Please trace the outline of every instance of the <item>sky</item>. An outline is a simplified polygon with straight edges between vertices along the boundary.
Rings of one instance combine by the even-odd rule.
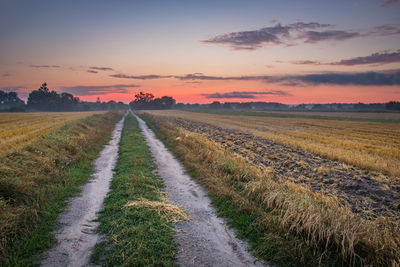
[[[256,101],[277,102],[289,104],[312,103],[352,103],[359,102],[370,103],[400,101],[400,0],[344,0],[328,1],[320,0],[206,1],[181,1],[87,0],[83,1],[39,0],[0,0],[0,90],[17,92],[20,97],[26,100],[29,92],[38,88],[45,81],[51,90],[71,93],[82,100],[95,101],[98,97],[103,101],[114,100],[129,103],[138,91],[151,92],[157,97],[168,95],[183,103],[238,102]]]

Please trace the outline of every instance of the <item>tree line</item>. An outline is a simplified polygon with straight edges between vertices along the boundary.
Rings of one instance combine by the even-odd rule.
[[[20,109],[25,105],[24,101],[19,98],[16,92],[5,92],[1,90],[0,91],[0,110],[16,111]]]
[[[154,98],[154,95],[151,93],[140,92],[136,94],[135,95],[135,99],[129,103],[130,108],[135,110],[156,109],[170,109],[175,105],[176,101],[172,97],[168,96],[163,96],[160,98]]]
[[[156,99],[152,93],[140,92],[134,95],[134,100],[129,103],[130,108],[135,110],[156,109],[233,109],[244,110],[248,109],[263,110],[301,110],[328,111],[400,111],[400,102],[394,101],[383,103],[373,103],[369,104],[359,103],[342,103],[320,104],[308,104],[290,105],[273,102],[230,102],[220,103],[218,100],[208,104],[191,104],[177,103],[173,97],[167,96],[163,96]],[[112,100],[107,102],[101,102],[99,98],[96,102],[89,102],[83,101],[69,93],[64,92],[60,93],[50,90],[44,82],[40,88],[31,92],[28,97],[27,103],[20,99],[16,92],[5,92],[0,90],[0,111],[75,111],[85,111],[106,110],[127,109],[128,106],[122,102],[117,102]]]
[[[108,110],[114,110],[127,109],[128,106],[122,102],[117,102],[112,100],[107,102],[101,102],[99,98],[96,102],[81,101],[78,97],[74,97],[72,94],[64,92],[60,93],[49,89],[46,83],[43,83],[39,89],[31,91],[28,97],[27,104],[19,98],[16,92],[5,92],[0,90],[0,111],[42,111],[85,111]]]

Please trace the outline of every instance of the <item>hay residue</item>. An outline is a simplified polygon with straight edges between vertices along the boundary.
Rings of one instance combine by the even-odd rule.
[[[124,205],[124,208],[135,207],[141,207],[146,208],[155,209],[159,215],[160,216],[174,223],[176,223],[183,220],[186,221],[190,221],[191,219],[184,211],[184,210],[177,206],[166,202],[154,201],[150,201],[144,198],[141,198],[137,201],[131,201]]]

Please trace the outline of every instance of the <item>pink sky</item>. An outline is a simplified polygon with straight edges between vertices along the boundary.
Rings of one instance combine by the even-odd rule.
[[[191,103],[262,101],[291,104],[308,103],[357,102],[371,103],[375,102],[400,101],[400,4],[366,0],[362,5],[343,0],[331,1],[242,1],[161,2],[155,5],[141,1],[118,2],[100,1],[94,5],[77,1],[53,1],[39,0],[32,6],[14,1],[5,1],[0,6],[0,33],[3,42],[0,48],[0,90],[15,91],[25,100],[30,91],[37,89],[45,81],[52,90],[69,92],[83,100],[95,101],[99,96],[102,101],[114,100],[128,103],[133,99],[134,93],[140,91],[151,92],[157,97],[165,95],[173,96],[178,102]]]

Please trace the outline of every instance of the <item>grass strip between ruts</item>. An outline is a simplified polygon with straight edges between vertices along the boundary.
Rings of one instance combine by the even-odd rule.
[[[125,120],[119,150],[119,155],[111,185],[111,190],[105,200],[104,208],[99,217],[100,224],[97,231],[104,235],[104,240],[96,246],[92,261],[107,266],[175,266],[175,259],[177,248],[174,238],[173,222],[180,216],[163,207],[172,205],[165,202],[165,195],[162,191],[163,185],[154,173],[156,166],[153,161],[150,151],[140,131],[137,121],[132,115],[128,115]]]

